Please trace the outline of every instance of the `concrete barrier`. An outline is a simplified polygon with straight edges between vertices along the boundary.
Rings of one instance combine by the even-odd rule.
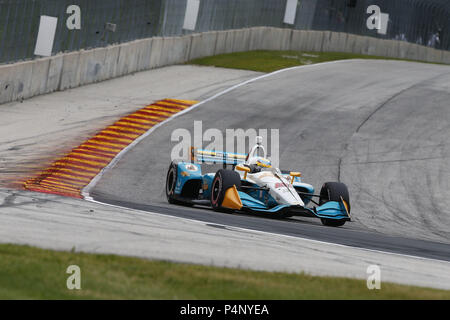
[[[312,31],[313,41],[313,51],[317,52],[321,52],[322,50],[325,32],[321,31]]]
[[[411,49],[408,53],[408,54],[407,58],[410,59],[415,60],[419,60],[420,56],[419,54],[421,46],[417,44],[411,44]]]
[[[190,49],[189,60],[191,60],[203,57],[215,55],[214,54],[216,46],[217,32],[203,32],[205,33],[195,34],[191,35],[192,39]]]
[[[306,51],[312,51],[314,46],[313,47],[312,36],[312,32],[310,31],[304,31],[304,39],[303,50]]]
[[[284,50],[289,50],[291,46],[292,38],[293,34],[293,30],[291,29],[282,29],[281,34],[282,41],[281,42],[281,48],[279,49],[286,51]]]
[[[247,29],[207,32],[176,37],[160,37],[138,40],[108,47],[56,55],[52,57],[0,66],[0,103],[23,99],[59,90],[63,90],[136,72],[173,64],[183,63],[192,59],[219,54],[252,50],[280,50],[345,52],[450,64],[450,52],[444,51],[406,42],[380,39],[343,33],[326,31],[309,31],[267,27],[256,27]]]
[[[442,58],[442,63],[450,64],[450,52],[448,51],[443,51]]]
[[[306,39],[307,35],[306,31],[300,30],[293,30],[290,45],[290,50],[297,51],[306,51]]]
[[[347,34],[346,41],[346,45],[344,51],[344,52],[349,53],[357,52],[355,50],[356,39],[356,35],[352,34]]]
[[[250,46],[250,42],[251,30],[249,29],[242,29],[240,30],[233,30],[233,44],[232,48],[233,52],[240,52],[249,51]]]
[[[227,31],[227,35],[225,39],[225,46],[223,54],[224,53],[230,53],[234,52],[233,48],[234,44],[234,39],[236,34],[235,34],[234,30],[230,31]]]
[[[217,31],[216,45],[215,46],[214,55],[224,54],[226,51],[226,40],[229,33],[229,31]],[[249,33],[251,33],[251,30],[249,30]]]
[[[162,66],[166,65],[179,64],[184,62],[188,60],[189,53],[191,41],[191,36],[186,36],[184,37],[171,37],[163,38],[163,43],[160,60],[160,65]]]
[[[370,38],[366,43],[367,45],[367,49],[364,51],[369,55],[379,56],[383,56],[384,52],[384,48],[382,40],[375,38]]]
[[[386,55],[386,51],[387,49],[384,42],[386,40],[382,39],[376,39],[376,46],[374,54],[375,56],[379,56],[382,57]],[[399,50],[399,47],[396,49]]]
[[[320,51],[326,52],[330,51],[334,51],[334,46],[337,44],[333,43],[332,42],[332,34],[334,34],[334,32],[327,31],[323,31],[322,38],[321,49]]]
[[[31,83],[31,78],[32,66],[31,62],[22,62],[12,65],[7,65],[3,67],[0,71],[0,103],[3,103],[15,100],[19,100],[27,97]],[[44,76],[41,80],[45,80]],[[44,85],[45,88],[45,82]]]
[[[104,65],[105,69],[106,69],[104,75],[109,79],[117,77],[117,66],[118,66],[117,62],[119,58],[120,49],[120,45],[113,45],[115,46],[111,46],[107,47]]]
[[[0,103],[3,103],[8,102],[12,100],[12,89],[13,91],[12,85],[10,81],[10,74],[14,72],[15,66],[16,65],[6,65],[1,67],[0,78]]]
[[[80,74],[79,80],[77,86],[80,85],[84,85],[89,83],[87,80],[88,76],[87,74],[91,72],[89,69],[91,63],[93,63],[94,57],[93,59],[94,54],[94,50],[81,50],[79,56],[78,67],[80,70],[79,74]]]
[[[179,43],[178,39],[177,39],[170,37],[163,37],[162,39],[161,52],[160,50],[159,65],[162,66],[171,64],[173,64],[177,63],[172,61],[176,58],[175,57],[171,55],[171,48],[175,48],[177,43]]]
[[[305,51],[310,51],[321,52],[322,50],[323,40],[324,36],[324,32],[320,31],[307,31],[306,34],[306,44]]]
[[[80,52],[74,52],[63,55],[63,63],[61,79],[59,90],[64,90],[76,87],[80,84],[80,71],[79,64]],[[117,59],[113,64],[117,65]],[[32,91],[32,96],[36,95]],[[33,72],[33,80],[34,78],[34,70]],[[114,76],[118,76],[115,73]]]
[[[367,41],[368,41],[367,37],[359,36],[360,35],[355,35],[354,38],[353,53],[358,54],[364,54],[366,51],[367,53]]]
[[[10,78],[10,74],[14,72],[15,65],[7,65],[1,67],[0,78],[0,103],[3,103],[8,102],[12,100],[12,92],[13,88],[11,88]]]
[[[427,61],[428,61],[432,62],[437,63],[442,61],[442,51],[432,48],[431,50],[427,50]]]
[[[426,61],[427,56],[427,52],[430,48],[425,47],[423,46],[419,46],[417,52],[418,55],[417,59],[419,60]]]
[[[321,51],[326,52],[345,52],[347,43],[347,34],[339,32],[331,32],[325,31],[323,35],[322,46],[322,47]]]
[[[50,61],[45,92],[50,93],[59,90],[61,78],[62,69],[63,65],[63,57],[64,56],[60,55],[52,58]]]
[[[339,44],[340,44],[338,48],[339,48],[339,52],[346,52],[346,50],[348,43],[348,38],[349,34],[341,32],[339,34]]]
[[[27,62],[23,62],[18,65],[15,69],[13,74],[10,74],[9,81],[11,85],[12,96],[12,100],[19,100],[27,98],[31,84],[31,77],[32,69],[31,64],[33,63],[29,61]]]
[[[387,50],[385,56],[393,58],[397,58],[399,55],[399,45],[400,41],[390,40],[383,40],[385,41],[385,45]]]
[[[250,35],[250,40],[249,49],[252,51],[256,50],[260,50],[262,49],[262,45],[264,28],[262,27],[253,27],[255,28],[251,28]]]
[[[107,48],[96,48],[96,49],[84,51],[84,50],[80,52],[79,62],[80,74],[79,85],[83,85],[92,83],[100,81],[106,79],[105,73],[106,75],[107,73],[104,67],[106,59]]]
[[[201,57],[212,56],[214,55],[216,46],[217,38],[217,32],[215,31],[212,31],[208,32],[202,33],[201,53],[200,54]]]
[[[139,40],[137,44],[138,48],[137,72],[138,71],[142,71],[150,69],[150,62],[152,46],[152,39],[150,38],[148,39]]]
[[[46,93],[46,89],[48,72],[50,64],[51,58],[43,58],[37,60],[32,63],[31,68],[31,81],[28,97],[30,97]],[[77,70],[78,72],[78,68],[76,65]]]
[[[281,38],[281,29],[275,28],[265,27],[265,29],[263,33],[262,44],[262,49],[267,50],[280,50],[281,46],[282,39]]]
[[[197,58],[198,58],[203,55],[201,53],[202,35],[200,34],[192,34],[191,37],[191,43],[189,55],[188,54],[189,60],[191,60]]]
[[[410,54],[411,46],[413,44],[406,42],[402,42],[398,44],[400,45],[399,46],[398,57],[402,59],[408,59],[408,58]]]
[[[160,67],[161,56],[163,45],[163,43],[164,39],[160,37],[154,37],[152,43],[152,48],[150,58],[150,69]]]
[[[131,74],[137,71],[138,65],[138,47],[139,41],[135,41],[127,43],[120,45],[120,49],[117,68],[117,75],[120,76]]]

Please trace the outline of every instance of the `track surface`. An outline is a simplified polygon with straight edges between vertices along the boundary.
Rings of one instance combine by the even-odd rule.
[[[352,60],[295,69],[276,74],[235,89],[162,126],[128,152],[112,170],[107,171],[91,193],[95,199],[104,202],[200,220],[222,225],[230,225],[350,245],[450,261],[450,200],[448,196],[450,173],[449,150],[450,124],[450,67],[390,61]],[[352,199],[352,212],[356,222],[337,229],[322,227],[316,220],[298,219],[294,221],[279,221],[239,215],[222,215],[205,210],[171,206],[166,203],[164,193],[164,182],[173,144],[169,143],[172,131],[178,128],[186,128],[192,132],[194,120],[203,120],[203,131],[209,128],[218,128],[224,132],[228,128],[280,128],[280,159],[282,168],[301,170],[305,180],[319,189],[323,182],[336,180],[344,182],[349,186]]]

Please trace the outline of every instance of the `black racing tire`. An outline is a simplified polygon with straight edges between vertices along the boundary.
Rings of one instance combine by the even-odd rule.
[[[322,205],[330,201],[335,201],[340,202],[341,198],[346,202],[348,209],[349,214],[351,209],[350,203],[349,192],[347,187],[344,183],[336,182],[328,182],[323,185],[321,189],[320,196],[319,205]],[[339,227],[345,224],[346,220],[340,220],[321,218],[322,225],[333,227]]]
[[[165,186],[167,201],[171,204],[178,204],[181,203],[174,198],[174,193],[176,185],[177,179],[178,169],[178,165],[176,161],[172,161],[168,170],[166,178],[166,188]]]
[[[240,175],[236,172],[231,170],[221,169],[217,171],[217,172],[213,180],[211,190],[211,207],[216,211],[228,212],[233,211],[222,207],[221,208],[225,195],[226,191],[230,188],[234,186],[239,190],[241,186],[241,182]]]
[[[324,226],[333,227],[340,227],[344,225],[346,221],[344,220],[339,220],[329,219],[321,218],[320,220]]]

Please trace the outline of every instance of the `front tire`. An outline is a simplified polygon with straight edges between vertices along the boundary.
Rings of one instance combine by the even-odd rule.
[[[335,227],[339,227],[344,225],[346,221],[342,220],[338,220],[330,219],[321,218],[321,221],[324,226]]]
[[[347,187],[344,183],[336,182],[328,182],[323,185],[321,189],[320,196],[319,205],[323,205],[327,202],[332,201],[340,202],[343,200],[349,214],[351,209],[349,196],[349,192]],[[344,220],[340,220],[321,218],[322,225],[333,227],[339,227],[344,225],[346,221]]]
[[[238,189],[241,187],[241,183],[240,176],[237,172],[230,170],[221,169],[217,171],[217,172],[213,180],[211,194],[211,207],[216,211],[229,212],[233,210],[222,208],[221,206],[223,202],[225,195],[226,191],[230,188],[234,186]]]
[[[172,161],[168,170],[166,178],[166,195],[167,199],[170,204],[179,204],[179,201],[175,200],[174,195],[177,179],[178,170],[178,166],[176,162]]]

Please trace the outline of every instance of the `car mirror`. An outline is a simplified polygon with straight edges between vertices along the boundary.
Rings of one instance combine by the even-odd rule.
[[[243,171],[248,173],[250,172],[250,168],[249,168],[246,166],[241,165],[237,165],[236,168],[238,171]]]
[[[237,165],[236,168],[236,170],[245,172],[244,175],[244,179],[248,178],[247,177],[247,173],[249,173],[251,171],[249,167],[242,165]]]
[[[301,177],[301,173],[299,172],[290,172],[290,176],[292,177],[291,182],[292,185],[295,179],[295,177]]]

